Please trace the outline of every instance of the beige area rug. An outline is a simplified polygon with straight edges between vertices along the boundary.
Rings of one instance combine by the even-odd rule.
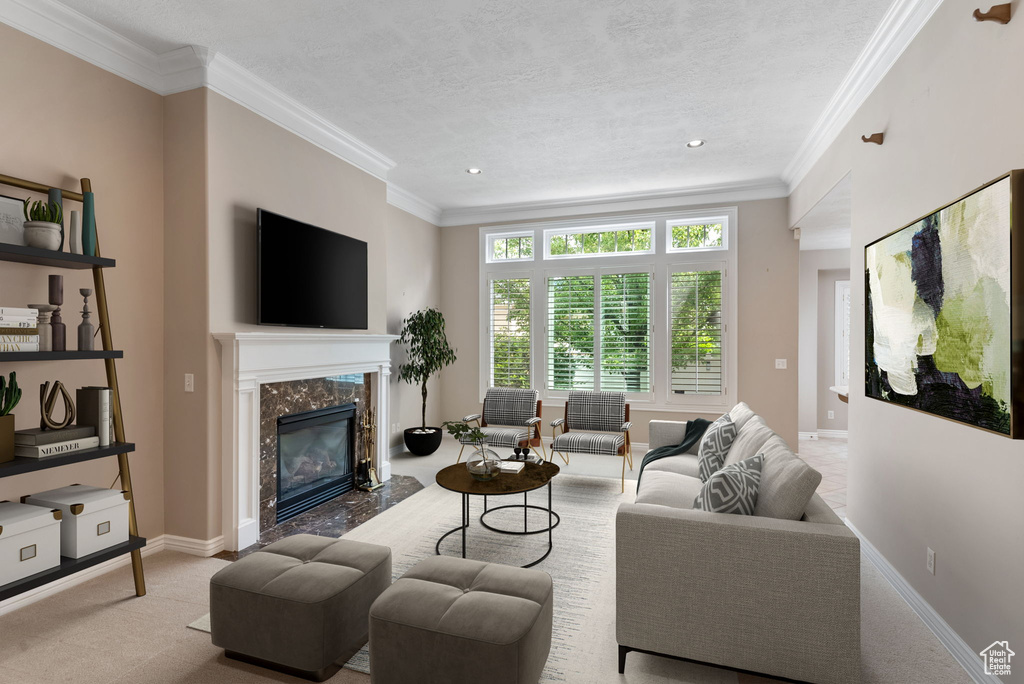
[[[614,518],[618,504],[633,499],[633,493],[620,494],[618,480],[560,474],[554,481],[554,507],[563,522],[555,529],[552,555],[535,567],[553,576],[555,594],[553,647],[541,682],[666,684],[672,682],[733,684],[756,680],[730,671],[636,653],[629,654],[625,676],[618,675],[615,618]],[[924,684],[969,683],[969,677],[868,561],[862,561],[862,681],[872,683]],[[460,523],[460,496],[434,484],[347,534],[343,538],[390,546],[395,579],[422,558],[433,555],[435,541],[446,531]],[[471,497],[471,526],[467,538],[467,557],[519,566],[543,554],[547,543],[547,534],[525,537],[500,535],[479,526],[482,498]],[[522,511],[508,510],[488,515],[488,523],[512,529],[522,526]],[[365,648],[345,666],[353,671],[368,672],[368,656]],[[446,540],[441,550],[453,556],[461,552],[461,536],[455,533]],[[521,495],[489,498],[491,506],[522,502]],[[530,495],[530,504],[546,504],[546,492],[539,490]],[[531,510],[530,525],[540,526],[547,514]]]

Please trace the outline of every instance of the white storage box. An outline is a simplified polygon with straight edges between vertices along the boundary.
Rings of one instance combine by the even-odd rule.
[[[58,566],[60,562],[60,529],[61,511],[43,507],[4,501],[0,503],[0,585],[4,585]]]
[[[24,497],[21,502],[33,505],[60,509],[63,514],[61,525],[61,555],[76,559],[128,541],[128,496],[126,492],[77,484]]]

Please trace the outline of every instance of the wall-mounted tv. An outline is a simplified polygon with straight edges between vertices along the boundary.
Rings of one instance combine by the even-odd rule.
[[[367,243],[356,239],[285,217],[263,209],[257,209],[258,239],[258,324],[265,325],[366,330],[368,326],[367,275]]]

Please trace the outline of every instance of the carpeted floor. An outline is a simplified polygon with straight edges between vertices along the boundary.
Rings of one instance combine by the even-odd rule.
[[[210,643],[208,634],[184,627],[208,613],[208,578],[227,562],[165,552],[146,558],[149,595],[141,600],[133,598],[129,568],[123,568],[0,618],[0,683],[38,684],[56,682],[177,682],[291,682],[300,680],[226,659]],[[745,684],[770,680],[639,654],[630,654],[625,676],[617,675],[614,633],[614,512],[619,502],[631,497],[620,495],[618,481],[562,474],[554,482],[555,507],[564,521],[555,531],[553,554],[537,567],[553,575],[556,595],[555,634],[544,681],[576,683],[609,682],[660,684],[675,682]],[[871,565],[864,562],[862,580],[863,682],[938,684],[969,682],[965,673]],[[433,485],[347,534],[351,538],[387,545],[393,549],[395,570],[398,574],[432,551],[436,537],[459,522],[459,496]],[[483,531],[476,522],[468,540],[470,557],[520,563],[542,553],[547,539],[505,536]],[[369,676],[345,668],[329,681],[338,684],[367,683]],[[508,524],[522,524],[521,513],[508,512]],[[480,510],[480,500],[473,500],[474,523]],[[458,535],[453,535],[447,551],[454,552]]]

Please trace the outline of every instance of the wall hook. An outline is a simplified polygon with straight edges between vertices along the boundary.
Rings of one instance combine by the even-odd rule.
[[[978,21],[996,21],[1005,24],[1009,24],[1011,17],[1011,3],[992,6],[987,13],[981,12],[980,8],[974,10],[973,17]]]
[[[867,143],[873,143],[879,145],[883,144],[884,137],[884,133],[880,132],[881,133],[875,133],[869,136],[861,136],[862,142]]]

